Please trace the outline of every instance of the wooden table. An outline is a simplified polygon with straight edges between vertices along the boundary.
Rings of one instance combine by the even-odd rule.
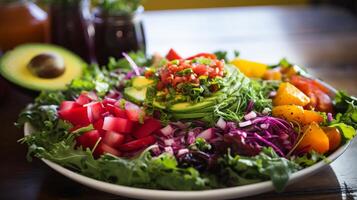
[[[151,53],[155,51],[165,53],[171,46],[186,55],[202,51],[211,51],[221,49],[231,50],[236,49],[240,50],[242,57],[275,64],[281,58],[285,56],[296,63],[307,68],[312,72],[337,88],[346,90],[357,96],[357,18],[342,10],[328,7],[258,7],[256,8],[238,8],[203,10],[147,12],[144,17],[148,40],[148,51]],[[1,97],[0,110],[0,122],[1,126],[0,143],[1,150],[0,155],[1,160],[0,169],[0,199],[120,199],[119,197],[97,191],[83,186],[66,178],[55,172],[40,161],[36,159],[31,163],[27,162],[25,158],[27,150],[25,146],[19,144],[15,142],[22,137],[23,132],[13,126],[18,114],[25,105],[33,100],[33,96],[10,85],[5,96]],[[337,160],[333,164],[317,174],[288,187],[287,192],[280,194],[270,193],[246,199],[322,199],[352,199],[357,198],[357,144],[356,139],[348,150]]]

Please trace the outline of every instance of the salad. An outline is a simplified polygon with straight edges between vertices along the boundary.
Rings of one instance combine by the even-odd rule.
[[[276,65],[268,65],[242,59],[238,57],[231,60],[227,57],[227,52],[202,53],[186,58],[181,57],[178,53],[171,49],[165,57],[157,55],[147,58],[141,52],[125,54],[121,60],[110,59],[108,65],[100,67],[93,65],[88,66],[81,77],[73,80],[64,91],[44,91],[20,114],[17,125],[21,127],[27,123],[34,128],[33,133],[22,138],[20,142],[28,145],[28,158],[36,157],[47,159],[83,175],[114,184],[153,189],[176,190],[200,190],[244,185],[271,180],[277,191],[283,191],[291,174],[322,160],[329,162],[325,157],[355,137],[357,125],[357,99],[341,91],[334,93],[322,83],[313,78],[303,70],[283,59]]]

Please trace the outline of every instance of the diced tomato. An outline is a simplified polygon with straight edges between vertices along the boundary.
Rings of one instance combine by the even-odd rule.
[[[194,55],[190,57],[186,58],[186,60],[191,60],[195,58],[201,57],[213,59],[217,59],[216,55],[215,54],[207,53],[200,53],[195,55]]]
[[[116,148],[122,144],[123,144],[124,140],[125,140],[125,136],[119,133],[118,133],[111,131],[107,131],[104,137],[103,138],[103,142],[108,145],[114,148]]]
[[[104,119],[100,119],[96,121],[93,125],[94,129],[98,130],[101,135],[103,136],[105,132],[105,130],[103,130]]]
[[[304,77],[298,75],[294,75],[290,78],[290,82],[299,89],[306,94],[310,99],[310,103],[305,107],[309,109],[314,107],[317,111],[326,112],[333,112],[333,108],[332,101],[329,95],[328,96],[329,91],[328,89],[315,80],[314,80]]]
[[[82,146],[84,148],[90,148],[92,149],[98,141],[100,139],[100,135],[98,131],[97,130],[94,130],[84,133],[76,138],[77,144],[78,145]]]
[[[72,109],[76,107],[80,107],[80,105],[74,101],[64,101],[62,102],[61,103],[59,109],[60,110],[64,110],[62,111],[67,110],[68,110]]]
[[[198,75],[199,76],[204,75],[208,75],[208,66],[201,64],[198,65],[193,68],[194,73]]]
[[[117,117],[126,118],[127,118],[126,113],[127,112],[123,109],[119,108],[119,107],[114,105],[108,104],[106,108],[107,108],[107,112],[108,111],[112,114]]]
[[[125,106],[126,115],[129,120],[134,121],[138,121],[142,118],[144,118],[145,113],[140,108],[140,107],[132,103],[127,102]]]
[[[60,119],[62,119],[68,121],[74,125],[82,125],[84,126],[89,124],[90,122],[88,116],[88,114],[87,107],[77,107],[72,109],[66,110],[61,110],[58,112]]]
[[[132,151],[139,150],[148,146],[155,143],[156,141],[155,137],[151,136],[148,136],[143,138],[129,142],[120,146],[119,149],[123,151]]]
[[[118,157],[122,155],[122,153],[114,148],[113,148],[106,144],[101,142],[97,147],[94,152],[94,156],[98,158],[99,156],[104,154],[107,153],[111,154],[115,156],[119,156]]]
[[[89,121],[93,123],[94,122],[100,119],[105,111],[105,110],[101,102],[91,102],[93,103],[86,104],[85,107],[87,107]]]
[[[104,130],[109,131],[113,131],[119,133],[130,133],[132,130],[133,124],[130,120],[118,117],[109,117],[109,116],[104,118],[103,129]]]
[[[84,105],[90,103],[92,100],[88,95],[87,93],[83,93],[76,99],[76,103],[81,104],[79,105]]]
[[[325,93],[324,92],[320,90],[316,90],[315,94],[317,95],[318,101],[317,110],[323,112],[332,112],[333,110],[333,106],[331,98]]]
[[[143,138],[150,135],[155,131],[161,128],[161,122],[153,118],[151,118],[146,120],[145,120],[144,124],[132,133],[137,138]]]
[[[166,54],[166,59],[168,59],[170,61],[178,59],[182,59],[182,58],[174,49],[170,49],[167,55]]]

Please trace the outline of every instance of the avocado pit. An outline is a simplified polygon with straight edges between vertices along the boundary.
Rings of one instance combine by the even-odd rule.
[[[27,67],[33,75],[37,76],[41,78],[55,78],[60,76],[65,72],[65,68],[64,59],[60,56],[54,53],[41,53],[32,58],[28,64]]]

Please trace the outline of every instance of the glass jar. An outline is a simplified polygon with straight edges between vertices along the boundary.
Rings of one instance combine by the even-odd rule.
[[[98,9],[95,12],[94,16],[95,38],[95,51],[97,62],[101,65],[107,65],[109,57],[122,58],[122,53],[125,52],[136,51],[141,50],[145,52],[146,48],[146,44],[143,23],[141,18],[141,14],[144,10],[143,7],[139,7],[135,13],[131,14],[109,14]]]
[[[50,39],[51,43],[59,45],[64,47],[72,51],[82,57],[86,61],[90,63],[95,61],[94,55],[93,42],[93,38],[94,30],[91,21],[92,19],[90,11],[90,0],[62,0],[60,1],[52,1],[49,8],[50,28]]]
[[[5,51],[9,50],[18,45],[23,43],[40,42],[46,42],[47,38],[47,31],[48,21],[46,12],[45,12],[35,4],[29,1],[25,0],[1,0],[0,3],[0,51]]]

